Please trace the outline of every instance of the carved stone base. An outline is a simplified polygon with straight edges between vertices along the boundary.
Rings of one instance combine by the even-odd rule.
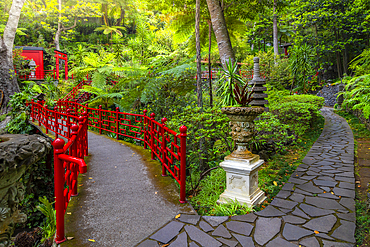
[[[235,200],[242,204],[245,203],[249,206],[257,205],[263,202],[266,198],[264,192],[258,188],[258,168],[265,162],[262,160],[260,160],[258,155],[257,155],[250,159],[231,159],[227,157],[225,159],[220,165],[226,172],[226,177],[227,181],[226,190],[220,196],[218,203],[226,203],[230,201],[230,199]]]

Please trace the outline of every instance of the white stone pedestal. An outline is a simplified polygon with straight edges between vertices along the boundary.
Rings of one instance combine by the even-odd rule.
[[[235,201],[236,200],[241,204],[245,203],[249,206],[256,205],[262,203],[265,199],[265,193],[258,188],[258,168],[265,162],[262,160],[260,160],[258,155],[254,155],[251,159],[241,159],[226,157],[224,161],[219,165],[226,171],[226,175],[227,181],[226,189],[220,196],[218,203],[227,203],[231,199]]]

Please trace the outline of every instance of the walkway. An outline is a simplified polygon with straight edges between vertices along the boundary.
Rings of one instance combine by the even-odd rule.
[[[123,142],[118,142],[108,137],[89,132],[88,134],[90,155],[86,160],[88,164],[88,172],[79,176],[79,195],[71,200],[66,213],[66,237],[73,237],[73,239],[61,244],[62,247],[83,247],[88,246],[111,247],[121,246],[132,247],[170,220],[178,213],[195,213],[188,204],[182,204],[178,203],[179,196],[177,187],[170,177],[162,178],[160,163],[151,161],[149,153],[141,149]]]
[[[138,247],[154,247],[169,243],[168,247],[186,247],[207,246],[211,247],[226,246],[234,247],[239,246],[247,247],[252,246],[283,247],[297,246],[316,247],[322,246],[327,247],[341,247],[354,246],[355,240],[354,236],[355,226],[355,205],[354,150],[354,144],[352,131],[345,120],[332,112],[330,108],[325,108],[321,111],[326,120],[325,126],[321,135],[292,176],[269,206],[260,212],[237,216],[228,217],[206,216],[201,216],[183,214],[178,219],[174,219],[139,244]]]

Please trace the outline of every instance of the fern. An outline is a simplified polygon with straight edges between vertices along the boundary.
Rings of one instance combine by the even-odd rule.
[[[44,222],[44,226],[40,227],[43,231],[43,238],[40,242],[44,242],[45,240],[53,238],[56,232],[56,212],[52,206],[54,202],[52,203],[51,204],[45,196],[43,197],[39,197],[39,202],[40,200],[41,204],[37,206],[37,209],[43,213],[46,217],[46,221]]]

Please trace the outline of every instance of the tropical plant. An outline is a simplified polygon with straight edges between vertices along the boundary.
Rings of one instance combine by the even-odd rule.
[[[44,226],[40,227],[43,231],[43,237],[41,241],[42,242],[44,242],[53,238],[56,232],[56,209],[55,211],[53,207],[54,201],[53,203],[49,202],[47,198],[45,196],[43,197],[39,197],[40,205],[36,207],[40,211],[46,216],[46,220],[44,222]]]
[[[301,44],[293,47],[292,54],[290,58],[290,66],[294,80],[292,84],[291,91],[300,91],[306,93],[311,89],[308,86],[309,76],[314,75],[314,63],[313,61],[314,55],[312,47],[306,44]],[[293,90],[293,84],[295,83],[297,86]]]
[[[234,90],[234,97],[235,101],[243,107],[245,107],[253,100],[254,86],[251,88],[247,87],[250,86],[246,83],[242,89],[241,90],[239,86],[236,82]]]
[[[352,60],[350,63],[350,64],[349,68],[355,71],[356,75],[358,76],[370,73],[370,48],[363,50],[363,52]]]
[[[370,114],[370,74],[366,74],[361,76],[352,78],[348,81],[345,81],[346,85],[344,91],[339,93],[338,96],[343,95],[344,99],[342,106],[347,107],[354,110],[361,110],[366,118],[369,118]]]

